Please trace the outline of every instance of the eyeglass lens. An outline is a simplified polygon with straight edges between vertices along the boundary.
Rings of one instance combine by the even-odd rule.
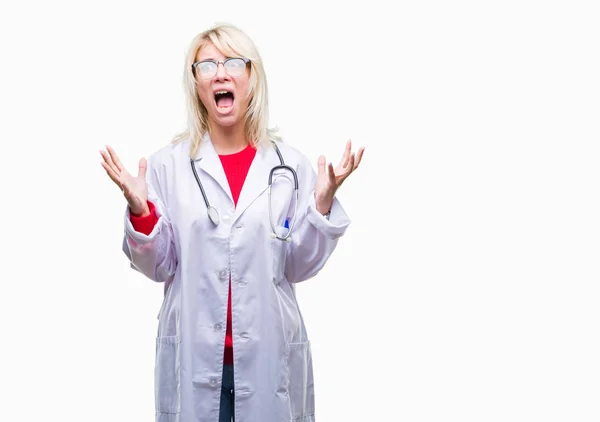
[[[225,60],[224,64],[225,72],[231,76],[241,76],[244,72],[246,68],[246,62],[240,58],[233,58]],[[198,64],[196,68],[197,73],[204,79],[211,78],[217,74],[218,66],[217,62],[213,61],[205,61]]]

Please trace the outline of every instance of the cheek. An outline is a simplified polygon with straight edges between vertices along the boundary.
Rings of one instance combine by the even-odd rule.
[[[245,84],[245,85],[240,87],[241,97],[241,103],[247,106],[250,100],[249,91],[250,87],[249,84]]]
[[[196,88],[196,92],[198,96],[198,97],[204,106],[206,107],[208,102],[211,101],[212,93],[207,91],[206,88],[197,85]]]

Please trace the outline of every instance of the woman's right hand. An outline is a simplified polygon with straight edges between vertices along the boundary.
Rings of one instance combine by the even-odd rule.
[[[139,168],[137,177],[132,176],[124,167],[113,149],[107,145],[105,151],[101,150],[100,153],[105,161],[100,163],[111,179],[122,191],[129,205],[130,211],[133,215],[140,216],[147,216],[150,212],[147,202],[148,196],[148,189],[146,181],[146,177],[147,163],[144,157],[139,160]]]

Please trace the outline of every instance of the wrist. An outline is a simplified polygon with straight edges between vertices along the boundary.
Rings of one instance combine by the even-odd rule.
[[[137,218],[142,218],[146,217],[151,214],[150,213],[149,210],[147,210],[137,213],[130,210],[130,214]]]
[[[130,214],[137,218],[142,218],[147,216],[151,214],[151,211],[149,206],[147,202],[144,206],[138,209],[137,207],[134,208],[130,206],[129,208],[130,210]]]
[[[317,210],[320,214],[325,215],[330,213],[333,200],[333,198],[321,198],[315,194],[315,206]]]

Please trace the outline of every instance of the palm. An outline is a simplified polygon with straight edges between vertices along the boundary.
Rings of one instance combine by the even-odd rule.
[[[148,196],[148,188],[146,180],[146,171],[147,165],[146,161],[143,157],[139,163],[139,168],[138,175],[134,177],[124,167],[113,149],[107,145],[107,152],[101,150],[100,152],[105,161],[101,163],[108,175],[115,184],[119,186],[128,202],[132,213],[137,214],[145,214],[148,210],[147,202]]]
[[[320,156],[318,162],[318,172],[315,187],[315,192],[318,208],[320,203],[323,204],[322,208],[328,208],[337,190],[351,173],[358,168],[364,151],[364,147],[360,148],[356,155],[352,151],[351,141],[348,141],[343,155],[338,165],[334,168],[332,164],[327,165],[326,171],[326,161],[324,156]]]
[[[320,173],[318,174],[315,189],[319,192],[331,191],[331,190],[335,191],[342,183],[345,178],[345,173],[347,170],[340,162],[333,170],[334,180],[330,180],[330,175],[326,172]]]
[[[127,170],[122,170],[121,176],[123,191],[125,198],[129,201],[134,201],[137,209],[142,208],[146,202],[148,197],[148,189],[145,177],[138,174],[136,177],[132,176]]]

